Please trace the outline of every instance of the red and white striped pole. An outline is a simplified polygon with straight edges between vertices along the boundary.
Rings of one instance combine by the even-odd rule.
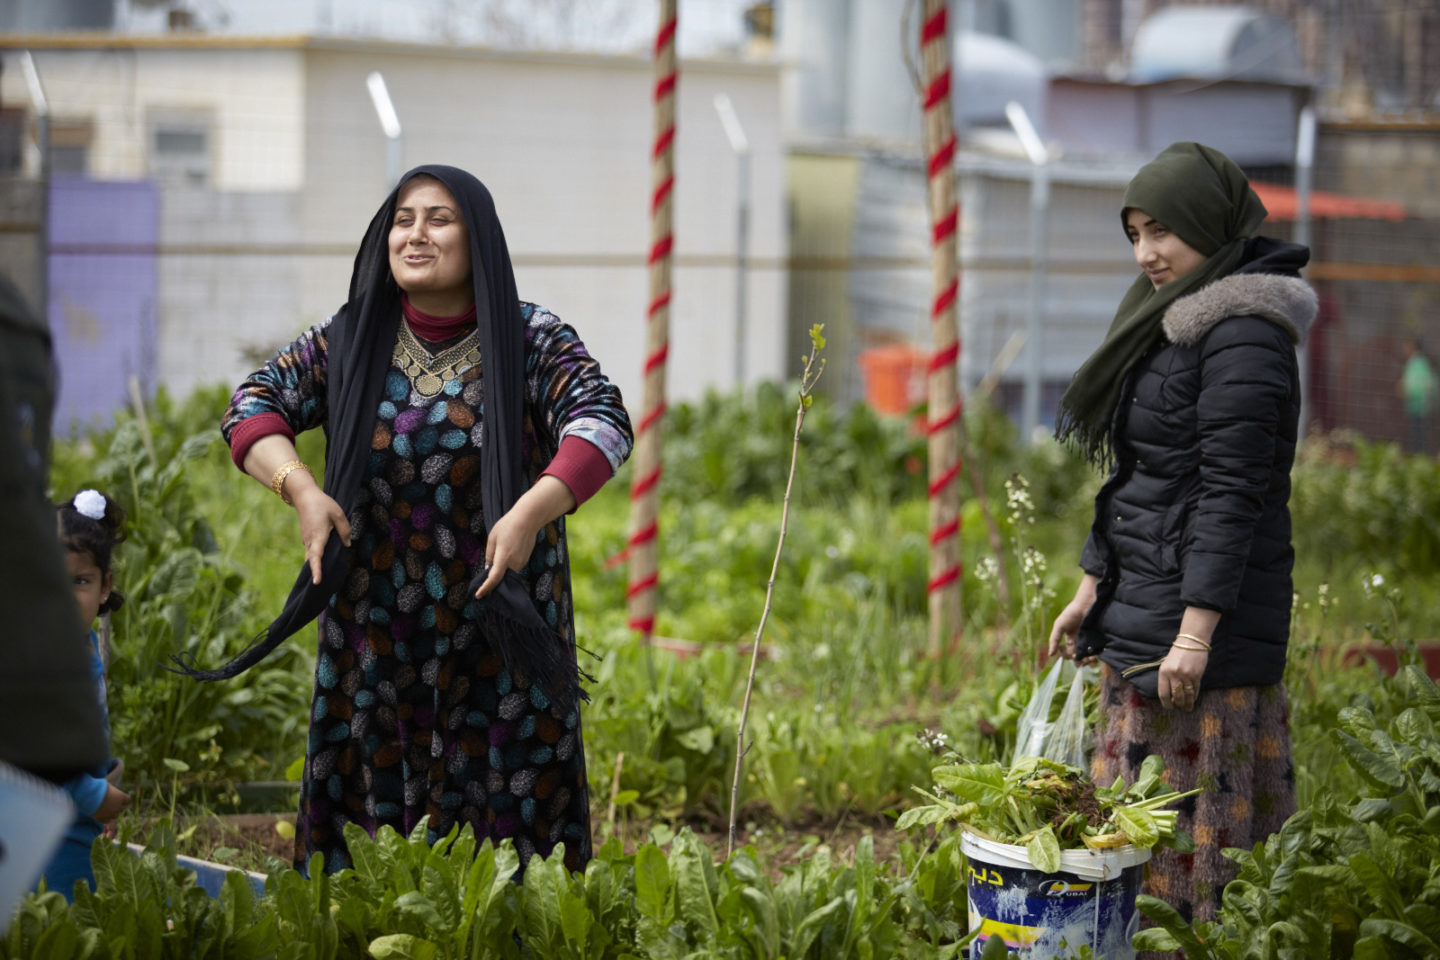
[[[641,633],[643,643],[649,644],[654,630],[658,581],[658,497],[662,466],[662,424],[666,406],[666,367],[671,295],[675,117],[677,0],[661,0],[659,24],[654,52],[655,64],[654,106],[655,138],[652,152],[651,247],[648,258],[649,292],[642,414],[636,428],[635,469],[631,492],[631,514],[628,556],[627,610],[629,627]]]
[[[953,125],[951,51],[947,19],[947,0],[924,0],[921,33],[925,151],[928,162],[928,196],[932,235],[932,278],[934,294],[931,313],[933,353],[928,372],[928,437],[930,518],[929,597],[929,651],[936,656],[958,637],[961,623],[961,585],[958,434],[961,411],[957,372],[960,347],[957,317],[958,285],[958,207],[954,162],[957,143]]]

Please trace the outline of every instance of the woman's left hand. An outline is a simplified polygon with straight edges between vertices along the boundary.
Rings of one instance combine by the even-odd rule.
[[[1158,680],[1158,695],[1163,706],[1168,709],[1177,708],[1188,711],[1192,710],[1199,696],[1201,681],[1208,663],[1208,653],[1202,650],[1190,650],[1172,646],[1159,669]]]
[[[530,489],[518,499],[513,507],[491,526],[487,539],[485,553],[486,576],[476,593],[477,599],[485,596],[498,586],[507,570],[520,571],[528,562],[542,527],[576,507],[575,498],[566,485],[552,475],[542,475]]]
[[[534,523],[521,508],[521,503],[517,505],[499,519],[490,529],[486,544],[485,557],[486,577],[475,594],[478,600],[495,589],[503,578],[506,570],[520,571],[528,561],[534,548],[539,531],[544,523]]]

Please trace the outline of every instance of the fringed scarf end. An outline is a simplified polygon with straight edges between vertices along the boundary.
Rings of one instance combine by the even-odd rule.
[[[1105,473],[1113,463],[1112,439],[1108,430],[1095,429],[1088,422],[1062,407],[1060,411],[1054,435],[1057,442],[1067,446],[1079,453],[1090,465]]]
[[[271,631],[267,630],[256,638],[251,644],[220,667],[212,669],[201,669],[194,654],[188,651],[171,655],[169,664],[159,664],[164,670],[203,682],[214,682],[232,679],[262,661],[284,640],[283,636],[271,638]]]
[[[475,618],[484,635],[495,643],[508,670],[524,676],[564,713],[579,702],[590,702],[590,697],[582,683],[595,683],[596,678],[581,667],[574,653],[580,648],[570,646],[552,629],[525,623],[500,611],[496,605],[485,605]]]

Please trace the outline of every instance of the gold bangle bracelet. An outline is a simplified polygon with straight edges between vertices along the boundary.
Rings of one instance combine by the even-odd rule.
[[[310,468],[301,460],[291,460],[281,465],[273,475],[270,485],[273,492],[287,505],[293,505],[293,499],[285,493],[283,485],[288,476],[296,470],[302,470],[311,474]]]
[[[1209,641],[1204,640],[1192,634],[1184,633],[1178,633],[1176,639],[1183,639],[1190,640],[1199,644],[1207,650],[1211,650],[1211,645]]]
[[[1209,647],[1195,646],[1177,643],[1172,643],[1172,648],[1197,652],[1211,652]]]

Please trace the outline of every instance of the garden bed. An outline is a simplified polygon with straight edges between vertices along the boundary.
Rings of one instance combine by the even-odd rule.
[[[870,836],[877,863],[893,860],[906,835],[894,829],[891,818],[846,817],[836,821],[815,817],[788,824],[771,819],[750,821],[737,828],[737,845],[753,845],[773,879],[778,880],[785,870],[809,856],[821,844],[829,847],[839,862],[852,862],[856,848],[863,838]],[[294,813],[213,815],[180,824],[182,836],[191,830],[181,847],[203,861],[265,873],[269,857],[291,863],[295,841],[276,828],[280,823],[294,827]],[[637,845],[654,839],[665,841],[681,828],[689,828],[719,863],[725,859],[729,825],[716,819],[692,818],[680,824],[654,820],[617,824],[615,832],[627,852],[633,852]],[[600,828],[604,811],[596,809],[594,823]],[[597,835],[596,842],[603,842],[605,835]]]

